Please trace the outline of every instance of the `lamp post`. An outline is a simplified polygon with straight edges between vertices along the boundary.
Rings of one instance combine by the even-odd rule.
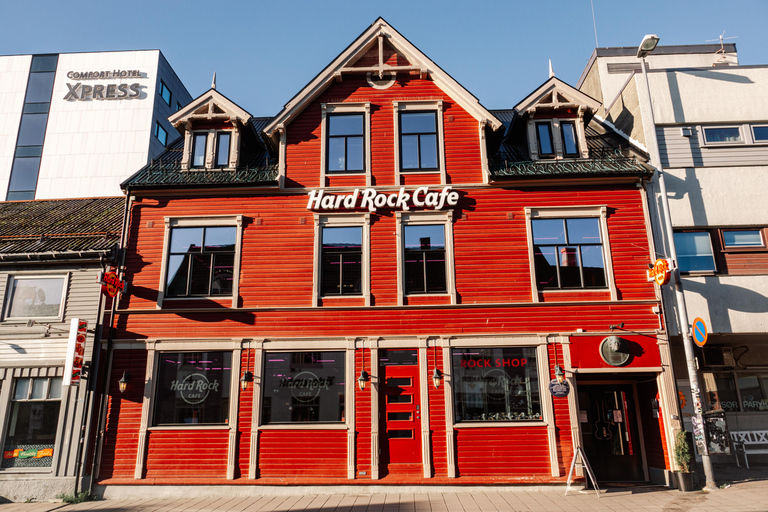
[[[694,438],[706,439],[705,426],[703,419],[701,401],[701,389],[699,383],[692,341],[689,332],[687,311],[679,269],[665,181],[658,145],[653,107],[646,67],[645,56],[654,51],[659,41],[659,37],[655,35],[646,35],[638,48],[637,57],[641,59],[642,71],[646,87],[646,98],[650,115],[653,144],[649,144],[651,151],[651,156],[657,172],[659,189],[663,215],[663,226],[667,239],[667,250],[668,256],[674,263],[673,273],[674,289],[677,309],[678,329],[682,337],[685,354],[694,410],[692,420],[694,431]],[[711,491],[717,489],[714,479],[713,469],[705,441],[699,445],[704,448],[701,452],[706,482],[706,489]]]

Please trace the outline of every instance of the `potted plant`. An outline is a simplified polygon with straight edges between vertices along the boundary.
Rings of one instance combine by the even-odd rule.
[[[675,456],[679,469],[676,473],[678,489],[684,492],[688,492],[694,490],[694,474],[692,470],[693,454],[689,434],[683,430],[676,432],[674,450]]]

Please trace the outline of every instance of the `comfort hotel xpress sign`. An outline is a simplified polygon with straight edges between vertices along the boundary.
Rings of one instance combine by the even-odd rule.
[[[438,210],[444,209],[448,206],[456,206],[459,199],[459,193],[451,190],[450,185],[438,190],[431,190],[427,186],[417,187],[413,192],[407,192],[403,186],[398,192],[388,193],[382,193],[372,188],[368,188],[361,190],[356,188],[352,193],[335,195],[326,193],[320,189],[309,192],[308,197],[307,209],[313,210],[366,209],[370,212],[376,212],[378,208],[390,208],[409,212],[411,206],[432,208]]]
[[[66,83],[69,92],[62,98],[66,101],[113,100],[135,99],[140,97],[141,91],[141,86],[140,82],[127,83],[88,84],[80,81],[95,80],[124,80],[147,79],[147,75],[139,70],[125,70],[118,69],[109,71],[71,71],[67,72],[67,78],[78,83]]]

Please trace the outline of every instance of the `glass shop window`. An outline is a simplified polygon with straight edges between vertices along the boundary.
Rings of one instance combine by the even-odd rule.
[[[265,354],[262,417],[263,424],[292,423],[324,423],[343,422],[345,418],[344,410],[345,402],[345,351],[335,352],[286,352]]]
[[[52,465],[62,392],[62,377],[28,377],[16,379],[10,406],[2,463],[2,468],[21,468],[48,467]]]
[[[153,425],[185,425],[206,424],[211,425],[228,423],[230,396],[230,387],[232,352],[204,352],[158,353],[157,379],[153,421]]]
[[[454,389],[455,422],[479,422],[540,420],[542,417],[536,351],[535,347],[517,347],[513,348],[472,348],[452,349],[452,365]]]

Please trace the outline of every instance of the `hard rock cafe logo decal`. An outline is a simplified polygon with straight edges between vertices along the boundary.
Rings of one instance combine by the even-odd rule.
[[[290,378],[280,379],[280,387],[290,389],[292,396],[301,402],[310,402],[318,396],[321,390],[329,390],[333,384],[334,376],[324,377],[319,377],[315,374],[309,371],[303,371]]]
[[[207,398],[211,391],[219,392],[219,380],[209,381],[206,376],[200,373],[193,373],[188,375],[180,382],[176,380],[171,381],[170,391],[177,391],[183,400],[190,405],[195,405],[203,402]]]

